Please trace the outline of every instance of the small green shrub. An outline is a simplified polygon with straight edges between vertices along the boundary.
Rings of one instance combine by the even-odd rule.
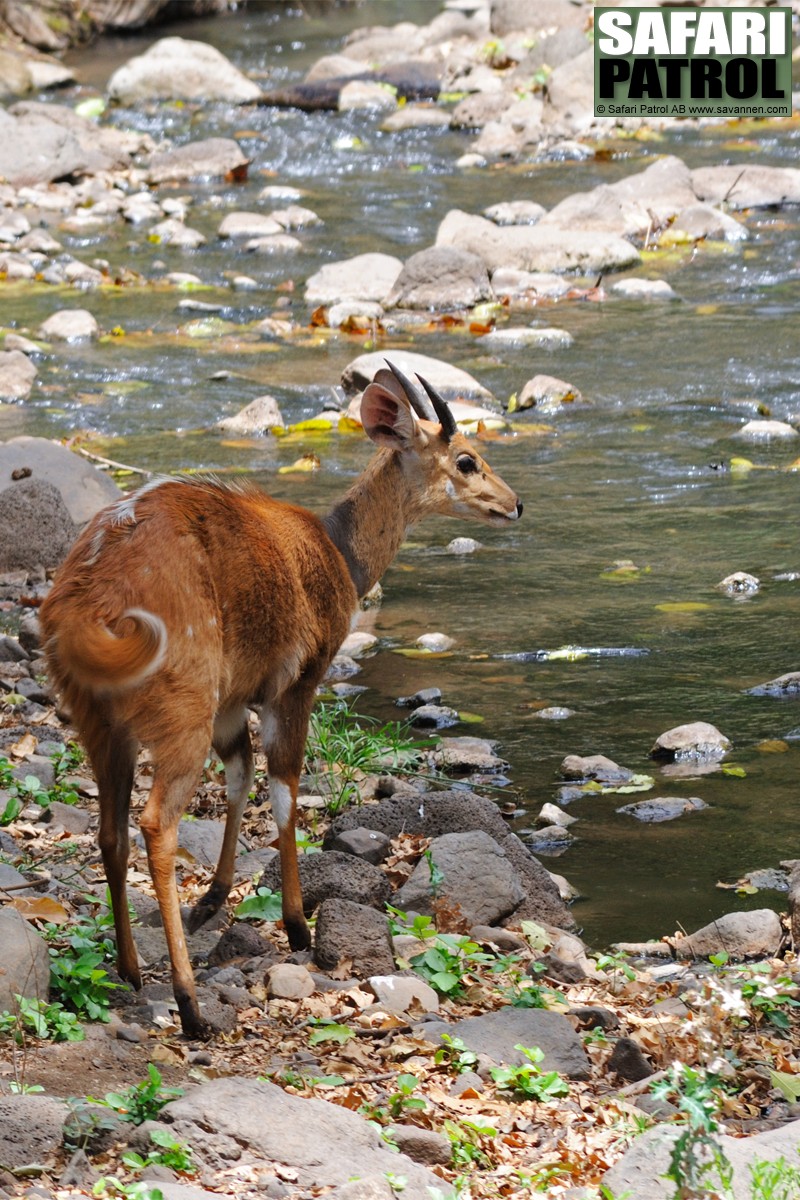
[[[108,1092],[103,1099],[92,1099],[93,1103],[102,1105],[114,1109],[120,1116],[122,1120],[138,1125],[148,1120],[157,1118],[162,1109],[172,1100],[183,1095],[183,1089],[163,1086],[163,1080],[161,1074],[151,1062],[148,1066],[148,1078],[122,1092]]]
[[[29,999],[16,994],[17,1011],[13,1013],[8,1011],[0,1012],[0,1033],[10,1034],[17,1044],[23,1044],[26,1037],[32,1035],[43,1040],[59,1041],[80,1041],[84,1039],[84,1032],[75,1014],[66,1010],[60,1001],[47,1002],[36,999]]]
[[[527,1048],[518,1043],[515,1048],[527,1058],[527,1062],[517,1066],[504,1066],[492,1068],[491,1074],[499,1089],[518,1093],[526,1097],[542,1101],[548,1100],[569,1094],[569,1086],[557,1071],[542,1072],[538,1065],[545,1058],[542,1051],[539,1047]]]

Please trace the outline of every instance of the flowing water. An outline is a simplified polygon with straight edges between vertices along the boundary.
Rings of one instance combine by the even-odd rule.
[[[567,301],[535,314],[575,336],[567,351],[484,350],[478,337],[452,330],[380,339],[376,348],[408,347],[459,364],[504,400],[538,371],[570,380],[587,400],[548,418],[550,433],[487,445],[487,456],[525,501],[525,517],[511,534],[434,520],[417,529],[384,579],[385,601],[375,620],[381,650],[363,665],[361,710],[387,720],[397,716],[393,698],[435,683],[453,708],[482,715],[483,724],[454,730],[498,739],[526,827],[555,792],[564,755],[600,753],[657,778],[653,795],[700,796],[709,808],[663,825],[643,825],[615,810],[635,797],[602,796],[574,801],[576,844],[551,865],[580,889],[575,916],[595,945],[692,928],[733,907],[782,906],[779,892],[739,898],[715,884],[800,854],[799,741],[774,744],[800,725],[800,706],[746,695],[746,688],[800,666],[800,558],[796,514],[800,473],[785,470],[800,453],[796,441],[745,445],[732,436],[760,405],[782,420],[800,415],[798,311],[800,213],[790,209],[749,214],[750,240],[741,246],[664,254],[646,273],[669,279],[681,300],[669,303]],[[282,311],[307,324],[303,280],[323,263],[373,249],[406,256],[432,243],[439,221],[452,206],[475,212],[499,200],[529,198],[550,206],[568,194],[643,169],[656,153],[676,153],[691,166],[724,162],[795,165],[800,131],[797,123],[683,129],[657,141],[619,143],[617,156],[585,163],[524,163],[476,172],[454,167],[470,138],[445,130],[382,134],[372,116],[156,105],[115,114],[117,123],[182,140],[234,133],[253,161],[247,183],[181,186],[175,192],[195,199],[187,222],[210,237],[194,254],[150,244],[143,228],[113,226],[90,236],[57,236],[84,262],[101,256],[150,280],[166,269],[193,271],[214,286],[194,297],[224,306],[220,317],[239,324]],[[361,338],[315,331],[284,341],[238,335],[194,341],[177,331],[198,313],[178,311],[181,292],[135,284],[79,295],[41,286],[3,285],[2,323],[33,329],[57,307],[86,304],[106,331],[120,325],[127,335],[61,352],[39,367],[43,386],[27,404],[0,408],[0,438],[23,433],[59,437],[84,429],[118,437],[108,454],[153,470],[246,468],[274,494],[322,510],[369,457],[364,439],[348,436],[227,443],[207,427],[267,390],[277,397],[288,422],[318,413],[343,367],[365,348]],[[432,17],[432,4],[373,2],[308,18],[276,6],[164,30],[212,42],[250,74],[272,87],[297,78],[353,26]],[[268,182],[296,186],[325,223],[300,234],[304,249],[292,259],[248,256],[214,236],[225,211],[255,209],[258,191]],[[743,778],[716,773],[692,780],[666,780],[647,757],[655,736],[676,724],[708,719],[732,740]],[[83,84],[57,99],[72,103],[102,88],[114,68],[154,40],[160,32],[108,40],[72,56]],[[422,661],[391,653],[432,628],[458,639],[453,656]],[[568,646],[634,649],[642,653],[537,661],[503,657]],[[741,568],[762,579],[758,595],[734,600],[714,589],[720,579]],[[487,549],[462,561],[441,553],[451,536],[478,536]],[[276,473],[311,448],[324,466],[315,475]],[[257,278],[258,290],[232,293],[227,280],[241,271]],[[575,714],[557,722],[536,717],[542,705],[567,705]],[[620,559],[640,569],[625,582],[606,573]],[[751,472],[729,469],[737,454],[757,463]]]

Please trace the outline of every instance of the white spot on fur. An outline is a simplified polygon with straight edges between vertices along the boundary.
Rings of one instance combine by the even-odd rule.
[[[271,775],[269,775],[269,796],[274,817],[279,830],[283,831],[291,822],[293,810],[291,790],[285,782]]]
[[[445,491],[447,496],[451,499],[456,499],[456,490],[454,485],[452,481],[448,479],[445,484]]]
[[[186,627],[186,633],[187,637],[192,638],[194,637],[194,632],[193,627],[191,624]]]

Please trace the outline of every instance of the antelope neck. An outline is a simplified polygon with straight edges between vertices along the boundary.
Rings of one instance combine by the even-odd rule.
[[[346,494],[323,519],[328,534],[343,556],[359,597],[363,597],[381,577],[394,558],[405,536],[407,528],[423,514],[424,506],[420,498],[410,492],[400,454],[392,450],[380,450]]]

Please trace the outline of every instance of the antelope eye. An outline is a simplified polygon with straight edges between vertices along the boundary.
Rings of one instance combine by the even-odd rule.
[[[470,454],[460,454],[456,460],[456,466],[459,471],[464,474],[469,474],[478,471],[478,463]]]

